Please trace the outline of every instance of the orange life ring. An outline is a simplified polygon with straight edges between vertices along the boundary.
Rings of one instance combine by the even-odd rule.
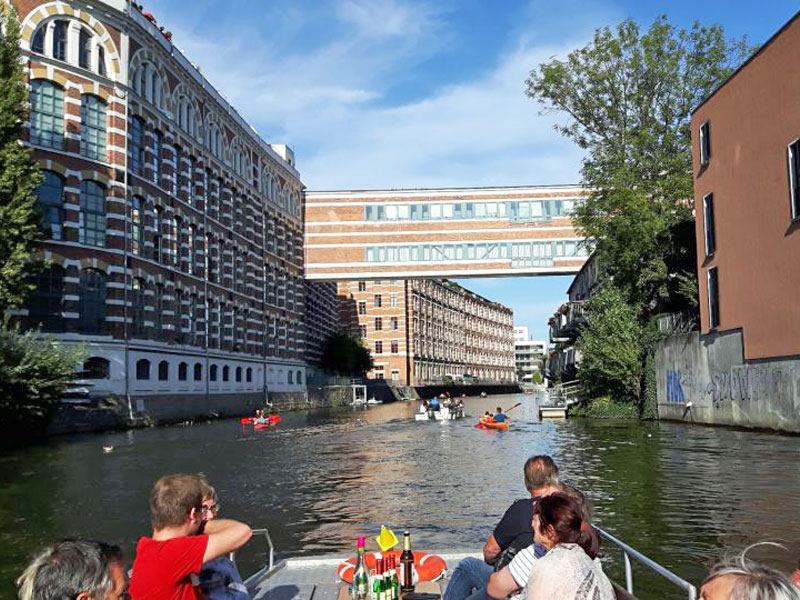
[[[415,581],[435,581],[444,576],[447,566],[443,558],[439,556],[419,551],[413,551],[415,576]],[[401,567],[400,562],[401,551],[391,551],[389,552],[367,552],[365,557],[368,569],[375,569],[377,558],[385,558],[389,556],[394,556],[398,571]],[[342,562],[337,568],[337,573],[340,578],[347,583],[352,583],[357,558],[353,557]]]

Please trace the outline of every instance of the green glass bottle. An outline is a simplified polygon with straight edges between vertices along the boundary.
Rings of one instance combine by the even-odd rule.
[[[365,546],[365,536],[359,536],[357,540],[357,563],[354,571],[351,592],[352,600],[370,600],[369,595],[369,574],[366,563]]]
[[[383,559],[379,557],[376,561],[376,569],[372,584],[373,600],[385,600],[384,567]]]

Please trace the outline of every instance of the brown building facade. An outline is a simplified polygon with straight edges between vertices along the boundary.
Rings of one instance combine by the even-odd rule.
[[[306,192],[306,275],[309,279],[330,280],[382,278],[455,277],[486,275],[552,275],[578,272],[587,255],[571,219],[574,205],[588,194],[584,188],[575,185],[519,187]]]
[[[166,416],[196,401],[205,413],[219,405],[208,400],[215,395],[232,406],[245,396],[263,402],[265,391],[304,392],[303,188],[290,148],[265,143],[176,47],[154,18],[127,0],[108,0],[96,2],[15,0],[21,23],[21,49],[32,100],[26,140],[45,175],[37,200],[49,238],[38,251],[51,265],[39,276],[34,294],[17,318],[67,343],[87,344],[94,391],[128,398],[131,406]]]
[[[417,385],[447,381],[471,381],[475,379],[497,382],[511,382],[515,380],[514,359],[513,314],[511,309],[486,299],[450,281],[444,280],[422,279],[412,280],[343,281],[338,284],[342,309],[342,322],[350,324],[351,332],[359,336],[370,350],[376,366],[368,376],[405,385]]]
[[[800,214],[800,123],[797,117],[800,112],[800,17],[795,16],[728,80],[696,109],[691,120],[693,142],[700,307],[703,333],[741,330],[746,360],[800,355]]]

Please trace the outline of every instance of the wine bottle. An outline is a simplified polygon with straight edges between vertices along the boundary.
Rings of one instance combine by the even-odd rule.
[[[384,563],[382,558],[378,558],[376,561],[376,569],[372,584],[373,600],[385,600],[384,572]]]
[[[410,533],[405,530],[403,539],[404,549],[400,556],[400,561],[402,569],[401,574],[402,572],[401,593],[408,593],[413,592],[415,588],[413,578],[414,557],[411,550]]]
[[[359,536],[357,540],[357,563],[354,571],[352,585],[352,600],[369,600],[369,574],[366,563],[365,546],[365,536]]]

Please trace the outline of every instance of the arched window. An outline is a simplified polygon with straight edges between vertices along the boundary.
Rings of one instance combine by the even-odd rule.
[[[145,142],[144,137],[145,125],[143,120],[139,117],[134,116],[130,120],[130,132],[129,136],[130,156],[130,168],[133,173],[137,175],[143,176],[144,172],[144,166],[146,162],[145,155]]]
[[[296,373],[296,380],[298,384],[302,384],[302,371],[300,370],[299,369]]]
[[[153,134],[153,141],[152,152],[154,156],[154,163],[153,182],[160,187],[162,186],[163,164],[163,135],[161,131],[157,130]]]
[[[194,381],[201,381],[202,379],[202,364],[197,362],[194,366]]]
[[[102,184],[91,180],[83,180],[81,184],[80,242],[91,246],[105,246],[106,236],[106,210],[105,206],[106,190]]]
[[[53,35],[52,39],[53,49],[53,58],[64,61],[67,59],[68,47],[68,21],[59,20],[54,22],[53,27]]]
[[[81,94],[81,139],[80,144],[81,154],[93,160],[106,161],[106,108],[104,102],[99,98],[91,94]]]
[[[31,143],[51,148],[61,149],[63,147],[64,127],[64,90],[50,81],[37,79],[31,83],[30,101],[31,105],[30,120],[30,139]]]
[[[106,278],[104,274],[94,269],[85,269],[81,271],[80,280],[79,313],[79,330],[86,334],[100,334],[105,333],[106,327],[105,323],[106,317]]]
[[[158,370],[158,379],[161,381],[169,381],[169,362],[165,360],[159,361]]]
[[[37,205],[41,214],[41,223],[42,227],[49,235],[51,239],[58,240],[62,239],[63,207],[63,196],[64,180],[56,173],[45,169],[43,172],[44,179],[37,191]]]
[[[40,327],[42,331],[53,332],[64,332],[64,321],[61,314],[63,299],[65,269],[59,265],[53,265],[38,272],[32,280],[36,287],[29,298],[27,304],[29,313],[28,322],[31,327]]]
[[[144,202],[140,196],[133,196],[131,200],[130,238],[131,250],[133,254],[139,255],[143,254],[144,211],[143,212]]]
[[[97,45],[97,70],[98,74],[104,77],[106,76],[105,51],[101,45]]]
[[[136,376],[137,380],[150,380],[150,361],[146,359],[139,359],[136,364]]]
[[[180,362],[178,368],[178,381],[186,381],[188,376],[188,364],[185,362]]]
[[[235,378],[236,382],[241,382],[242,380],[242,367],[237,367],[235,371]]]
[[[140,278],[134,278],[132,284],[132,296],[131,300],[132,322],[132,334],[142,336],[145,332],[145,307],[147,302],[146,295],[146,283],[144,279]]]
[[[288,370],[287,372],[288,376],[288,382],[289,384],[293,384],[293,372],[292,370]]]
[[[78,57],[80,67],[86,69],[91,69],[91,35],[85,28],[81,28],[79,32]]]
[[[46,26],[41,26],[35,33],[31,40],[31,51],[35,53],[44,54],[45,48],[45,34]]]
[[[84,361],[83,368],[84,373],[83,377],[90,379],[110,379],[110,361],[103,357],[89,357]]]
[[[209,376],[210,381],[217,381],[218,375],[218,368],[216,364],[212,364],[210,367]]]
[[[222,380],[225,382],[229,381],[230,373],[229,365],[228,367],[226,364],[223,368],[222,373]]]

